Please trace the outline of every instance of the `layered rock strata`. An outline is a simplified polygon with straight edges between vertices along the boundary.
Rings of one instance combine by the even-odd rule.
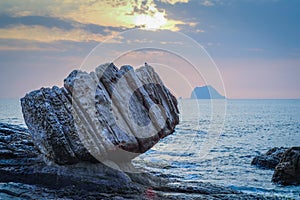
[[[43,88],[31,92],[21,99],[22,110],[26,124],[33,137],[34,142],[43,155],[48,159],[53,161],[58,164],[74,164],[82,161],[95,162],[103,160],[111,160],[121,162],[127,162],[138,155],[148,150],[161,139],[174,132],[175,127],[179,122],[177,104],[177,100],[164,85],[160,78],[151,66],[147,65],[135,70],[130,66],[123,66],[119,70],[113,63],[101,65],[93,72],[89,73],[77,70],[73,71],[64,81],[64,87]]]

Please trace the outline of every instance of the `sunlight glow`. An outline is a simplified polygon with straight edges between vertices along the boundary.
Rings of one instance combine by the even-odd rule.
[[[140,26],[148,30],[155,30],[159,29],[165,25],[166,25],[167,21],[168,20],[164,17],[164,13],[156,12],[155,14],[151,16],[152,15],[141,14],[136,16],[134,21],[135,25]]]
[[[70,21],[74,21],[81,24],[92,24],[100,26],[113,27],[118,27],[123,29],[139,27],[150,30],[156,30],[158,29],[163,30],[180,31],[180,25],[184,25],[191,26],[190,22],[183,21],[171,18],[168,14],[165,9],[161,8],[155,0],[146,0],[148,1],[140,0],[116,1],[79,0],[73,1],[71,0],[55,1],[40,0],[38,4],[33,1],[29,1],[25,3],[22,1],[12,1],[12,0],[3,4],[0,0],[0,13],[4,8],[8,5],[14,8],[7,12],[11,12],[13,16],[19,16],[23,17],[28,16],[45,16]],[[173,5],[177,3],[187,3],[189,0],[161,0],[165,4],[169,4]],[[76,29],[81,27],[79,25],[73,28]],[[18,35],[18,32],[14,33]]]

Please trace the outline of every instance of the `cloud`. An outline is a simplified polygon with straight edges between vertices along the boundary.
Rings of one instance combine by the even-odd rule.
[[[68,30],[79,28],[87,31],[93,33],[101,34],[105,34],[111,31],[120,32],[124,30],[124,29],[118,27],[102,26],[97,25],[93,24],[84,24],[77,22],[69,20],[65,20],[52,17],[44,16],[15,16],[15,17],[7,15],[0,15],[0,28],[8,28],[12,26],[21,25],[32,26],[36,25],[43,26],[49,28],[58,28]]]
[[[215,4],[210,0],[203,0],[201,4],[204,6],[211,7],[209,6],[214,6]]]
[[[40,47],[36,45],[26,46],[12,46],[4,45],[0,45],[0,51],[55,51],[62,52],[65,50],[56,48],[50,47]]]
[[[0,27],[5,28],[3,27],[8,27],[14,25],[28,25],[28,26],[32,25],[36,25],[45,26],[51,28],[56,27],[58,28],[70,30],[70,29],[74,28],[74,27],[71,22],[69,22],[56,18],[44,16],[26,16],[22,17],[22,16],[17,17],[13,17],[8,15],[1,15],[0,18]]]
[[[190,1],[188,0],[161,0],[161,2],[166,3],[173,5],[177,3],[187,3]]]
[[[84,42],[93,41],[102,42],[109,39],[111,39],[118,34],[115,32],[110,32],[105,35],[103,34],[97,34],[88,32],[82,29],[76,29],[66,30],[55,27],[51,28],[46,27],[37,25],[30,26],[20,25],[15,25],[17,26],[12,26],[8,28],[4,28],[0,29],[0,39],[26,40],[47,43],[59,41],[63,41]],[[113,43],[117,43],[120,38],[116,37],[109,42]]]
[[[133,28],[137,26],[141,26],[147,28],[166,29],[175,31],[179,30],[178,25],[186,23],[183,21],[168,18],[168,15],[164,9],[158,8],[156,2],[152,0],[145,1],[141,0],[135,0],[123,1],[119,0],[115,1],[109,1],[81,0],[73,1],[69,0],[55,1],[42,0],[36,1],[23,0],[25,1],[11,0],[7,2],[0,1],[0,12],[2,13],[20,17],[33,16],[46,16],[61,19],[74,21],[83,24],[93,24],[101,26],[105,26],[127,28]],[[179,2],[187,2],[187,0],[162,0],[172,4]],[[141,22],[141,19],[146,19],[144,23]]]
[[[196,29],[196,31],[194,32],[199,33],[204,33],[205,31],[201,29]]]

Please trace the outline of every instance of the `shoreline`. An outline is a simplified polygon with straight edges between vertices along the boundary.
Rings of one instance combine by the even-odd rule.
[[[89,164],[66,165],[62,166],[56,165],[47,165],[34,146],[30,135],[26,129],[16,125],[0,124],[0,130],[1,144],[0,155],[1,153],[0,166],[1,181],[0,188],[0,197],[10,196],[24,199],[37,198],[41,199],[58,197],[64,199],[80,199],[85,198],[108,199],[187,199],[193,198],[198,199],[208,198],[211,199],[286,199],[283,197],[272,197],[256,194],[248,194],[229,188],[199,181],[184,182],[174,179],[170,180],[169,177],[160,177],[152,175],[151,172],[132,174],[114,170],[100,163],[96,164],[87,163]]]

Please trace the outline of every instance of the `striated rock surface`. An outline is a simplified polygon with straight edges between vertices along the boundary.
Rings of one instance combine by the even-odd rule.
[[[280,162],[276,167],[272,178],[272,181],[279,183],[283,185],[300,185],[300,147],[292,147],[285,151]]]
[[[269,169],[275,169],[275,168],[279,163],[284,153],[288,148],[282,147],[275,147],[269,150],[264,154],[256,156],[252,161],[251,165],[255,165],[262,168]]]
[[[127,162],[138,155],[148,150],[162,138],[174,132],[175,127],[179,122],[177,103],[176,99],[163,84],[158,75],[154,72],[153,68],[147,65],[136,70],[129,66],[122,66],[120,70],[112,63],[101,65],[93,72],[89,73],[77,70],[73,71],[64,81],[64,87],[42,88],[38,90],[31,92],[21,99],[22,110],[25,121],[33,138],[35,144],[41,153],[48,159],[53,161],[58,164],[73,164],[86,161],[95,163],[101,160],[111,160],[121,162]]]
[[[88,198],[107,199],[120,196],[130,199],[141,199],[148,186],[154,187],[158,187],[163,181],[155,177],[145,173],[127,174],[121,171],[113,169],[101,163],[96,163],[84,162],[72,165],[50,165],[45,163],[43,158],[33,144],[31,136],[26,129],[16,126],[0,123],[0,138],[1,142],[0,149],[0,199],[56,199],[60,198],[65,199],[84,199]]]

